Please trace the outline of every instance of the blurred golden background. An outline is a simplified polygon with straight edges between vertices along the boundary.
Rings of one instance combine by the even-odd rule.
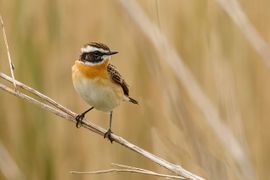
[[[91,41],[102,42],[120,53],[113,57],[111,63],[116,65],[130,86],[131,96],[139,100],[140,106],[124,103],[114,111],[113,124],[113,131],[135,144],[173,163],[179,164],[189,171],[208,179],[242,179],[230,155],[226,152],[200,110],[189,97],[182,84],[177,81],[174,74],[164,60],[159,57],[154,47],[134,23],[117,0],[23,0],[0,0],[0,11],[3,17],[11,51],[11,55],[15,65],[15,78],[47,95],[63,105],[78,113],[83,111],[89,107],[77,94],[72,86],[71,75],[71,66],[79,56],[81,45]],[[137,0],[139,4],[151,20],[168,39],[182,57],[184,62],[194,75],[199,84],[218,110],[224,122],[231,130],[248,155],[257,179],[270,179],[270,110],[270,70],[262,60],[262,58],[243,34],[244,29],[236,24],[220,6],[217,1],[195,0]],[[110,163],[119,163],[152,170],[163,173],[170,173],[146,159],[116,144],[111,144],[100,136],[83,129],[76,129],[75,125],[3,91],[0,91],[0,144],[7,150],[17,166],[20,173],[16,179],[97,179],[128,180],[143,179],[148,180],[157,179],[156,177],[134,174],[77,175],[69,174],[70,170],[88,171],[111,168]],[[240,0],[242,9],[264,40],[270,45],[269,0]],[[105,128],[108,128],[108,114],[93,110],[86,117]],[[0,41],[0,71],[9,74],[8,62],[2,35]],[[0,171],[0,179],[5,179],[4,173]]]

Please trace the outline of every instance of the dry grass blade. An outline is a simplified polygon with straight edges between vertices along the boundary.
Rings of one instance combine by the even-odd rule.
[[[120,144],[129,149],[145,157],[175,173],[189,179],[199,180],[204,179],[190,172],[182,168],[181,166],[173,164],[148,152],[141,148],[129,142],[123,138],[112,133],[112,137],[115,142]],[[52,100],[54,103],[58,104],[58,105],[53,107],[47,104],[37,100],[19,91],[16,91],[10,88],[5,85],[0,83],[0,89],[1,89],[11,94],[21,98],[40,107],[53,113],[56,115],[73,122],[76,122],[75,118],[77,114],[73,112],[56,102]],[[106,130],[94,124],[84,120],[82,123],[82,127],[86,128],[94,132],[103,136],[105,134]],[[50,98],[28,86],[18,81],[16,81],[18,85],[19,86],[32,93],[38,96],[45,101],[49,99],[51,99]],[[9,81],[10,83],[10,77],[2,73],[0,73],[0,77]],[[56,107],[60,107],[63,109],[54,108]]]
[[[112,165],[119,167],[121,168],[113,168],[105,170],[91,171],[84,171],[86,172],[78,171],[70,171],[70,173],[75,174],[97,174],[114,173],[125,173],[123,172],[132,173],[136,173],[141,174],[154,176],[169,179],[187,179],[183,177],[170,175],[157,173],[152,171],[135,167],[119,164],[112,163]]]
[[[132,166],[124,165],[122,164],[112,163],[112,165],[120,168],[133,170],[136,171],[140,171],[146,173],[150,175],[150,174],[160,177],[164,177],[168,179],[187,179],[183,177],[170,175],[157,173],[149,170],[136,167]]]
[[[159,4],[159,0],[156,0],[155,2],[156,16],[159,29],[160,28],[161,28],[160,16],[159,7],[160,7]]]
[[[270,50],[269,46],[256,29],[252,24],[245,13],[243,11],[238,1],[236,0],[217,0],[220,6],[233,20],[240,28],[240,29],[246,37],[250,43],[253,48],[259,53],[262,58],[263,62],[268,66],[269,69],[270,65]]]
[[[175,176],[168,175],[164,174],[154,173],[155,172],[151,173],[150,174],[147,170],[146,172],[137,170],[129,169],[116,169],[114,168],[105,170],[92,171],[88,171],[84,172],[78,171],[70,171],[71,174],[98,174],[115,173],[136,173],[140,174],[149,175],[153,176],[160,177],[168,179],[186,179],[186,178]]]
[[[196,104],[203,113],[208,124],[210,126],[224,148],[229,154],[235,164],[237,164],[240,169],[240,173],[243,179],[256,179],[254,171],[248,155],[246,151],[243,147],[238,141],[235,137],[230,129],[229,129],[220,116],[217,109],[203,91],[199,84],[191,72],[185,64],[182,59],[173,46],[169,42],[165,36],[161,33],[156,25],[152,23],[145,13],[143,11],[136,1],[132,0],[127,1],[123,0],[119,1],[123,8],[129,15],[134,22],[139,28],[145,36],[153,45],[156,49],[157,54],[167,63],[175,74],[177,78],[183,85],[194,104]],[[234,172],[238,174],[239,172]]]
[[[136,167],[126,165],[115,163],[111,163],[112,165],[118,167],[122,168],[131,169],[142,171],[147,171],[152,172],[152,171],[144,169],[143,169]]]
[[[24,179],[24,177],[17,165],[16,163],[11,156],[7,150],[2,144],[0,141],[0,170],[6,179]]]
[[[10,71],[12,78],[15,91],[16,90],[16,86],[14,72],[14,64],[12,62],[9,48],[6,34],[5,30],[4,23],[2,16],[0,14],[0,19],[2,28],[3,36],[7,52],[8,59],[9,63]]]

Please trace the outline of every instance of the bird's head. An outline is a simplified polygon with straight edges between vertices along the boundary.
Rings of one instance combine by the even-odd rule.
[[[81,49],[80,61],[84,63],[85,64],[90,65],[101,64],[107,60],[109,60],[111,56],[118,53],[118,52],[109,50],[109,47],[104,44],[100,43],[92,42],[87,44],[83,47]]]

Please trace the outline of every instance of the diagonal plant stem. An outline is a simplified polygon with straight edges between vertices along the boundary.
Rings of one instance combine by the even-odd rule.
[[[16,91],[0,83],[0,89],[1,89],[11,94],[21,98],[38,106],[53,113],[54,114],[68,120],[76,122],[75,117],[76,117],[76,113],[72,112],[74,115],[70,115],[65,112],[62,111],[43,102],[39,101],[34,98],[23,93],[19,91]],[[90,130],[102,135],[103,134],[107,131],[106,130],[96,125],[86,121],[82,121],[82,126]],[[12,78],[8,76],[3,73],[0,73],[0,77],[4,79],[3,77],[7,76],[8,78]],[[18,81],[15,81],[20,85],[22,85],[22,83]],[[38,93],[37,92],[41,94],[41,93],[35,90],[35,91],[32,92]],[[31,88],[26,85],[23,86],[29,88]],[[68,110],[67,108],[64,109]],[[44,94],[43,96],[45,96]],[[5,76],[2,76],[3,75]]]
[[[30,87],[20,82],[15,80],[16,84],[20,87],[33,94],[37,96],[47,103],[38,100],[17,90],[12,89],[5,85],[0,82],[0,89],[1,89],[13,95],[21,98],[42,108],[53,113],[54,114],[72,122],[76,122],[75,118],[77,114],[66,108],[45,95]],[[117,143],[151,160],[157,164],[173,172],[182,177],[195,180],[202,180],[203,178],[196,175],[186,170],[179,165],[174,164],[167,161],[129,142],[123,138],[112,133],[112,139]],[[87,121],[83,119],[82,126],[83,127],[96,133],[103,136],[106,132],[106,130],[95,124]],[[0,77],[8,81],[8,82],[12,82],[12,78],[3,73],[0,72]]]
[[[14,80],[17,85],[18,86],[26,90],[32,94],[35,95],[40,98],[52,105],[58,109],[61,110],[66,113],[70,115],[71,116],[76,116],[76,113],[75,113],[64,107],[60,104],[59,104],[52,99],[47,96],[45,96],[45,95],[30,87],[16,80]],[[0,77],[10,82],[13,82],[12,78],[11,78],[5,74],[0,72]]]
[[[12,62],[9,48],[6,34],[4,24],[3,18],[2,17],[0,13],[0,21],[2,28],[3,36],[6,48],[8,59],[9,63],[10,71],[12,77],[14,89],[16,90],[16,86],[14,72],[14,64]]]

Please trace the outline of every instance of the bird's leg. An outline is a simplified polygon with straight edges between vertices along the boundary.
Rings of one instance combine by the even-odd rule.
[[[109,128],[105,134],[104,133],[104,138],[108,138],[109,139],[111,143],[115,140],[113,140],[111,135],[112,133],[111,129],[112,121],[112,115],[113,111],[110,111],[110,117]]]
[[[82,122],[82,121],[84,118],[85,114],[92,110],[94,107],[92,107],[86,110],[86,111],[82,113],[77,115],[75,119],[76,119],[77,123],[76,122],[76,127],[79,128],[81,126]]]

